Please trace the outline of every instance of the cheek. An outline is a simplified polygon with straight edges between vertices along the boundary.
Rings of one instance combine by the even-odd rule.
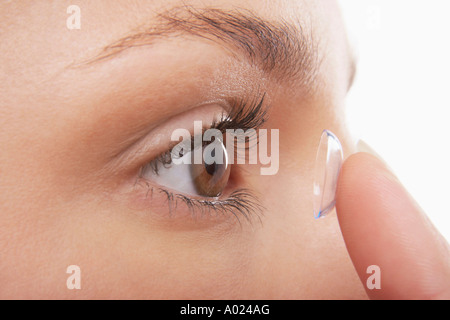
[[[20,262],[20,266],[26,266],[16,274],[16,279],[30,283],[32,287],[25,288],[19,295],[31,291],[35,296],[75,298],[128,298],[177,299],[234,298],[243,292],[249,263],[254,251],[254,241],[250,232],[242,232],[234,227],[226,230],[207,227],[189,228],[185,230],[175,230],[169,226],[166,228],[151,222],[147,219],[141,219],[128,212],[91,202],[84,205],[76,204],[77,210],[66,212],[51,225],[47,225],[45,232],[39,232],[40,237],[48,240],[37,244],[31,240],[30,252],[39,252],[39,254],[32,254]],[[82,290],[67,290],[66,281],[69,275],[65,273],[68,265],[78,265],[81,270],[81,278]]]
[[[312,189],[312,177],[308,169],[311,165],[307,153],[295,158],[295,150],[287,148],[288,152],[280,151],[280,166],[278,174],[273,176],[254,176],[251,183],[257,187],[257,191],[261,194],[262,204],[266,209],[262,218],[262,228],[253,234],[259,244],[256,249],[253,272],[249,272],[252,277],[265,279],[267,286],[251,292],[255,298],[262,298],[266,296],[282,297],[285,293],[287,298],[293,298],[296,294],[305,294],[305,282],[314,272],[314,258],[318,254],[313,249],[313,241],[315,233],[321,233],[314,224],[311,199]]]

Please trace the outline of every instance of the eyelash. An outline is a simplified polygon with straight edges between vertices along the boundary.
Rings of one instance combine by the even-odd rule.
[[[211,200],[190,198],[182,194],[172,192],[166,189],[159,187],[152,187],[148,185],[148,189],[146,197],[150,196],[152,198],[155,191],[160,193],[166,196],[169,209],[169,215],[171,216],[173,212],[178,206],[178,201],[182,201],[189,209],[191,216],[195,218],[198,214],[202,217],[213,212],[217,215],[222,214],[222,215],[229,214],[233,215],[238,221],[240,224],[240,216],[243,216],[247,221],[251,222],[251,218],[255,216],[261,221],[260,215],[262,214],[263,208],[258,199],[249,189],[240,189],[236,190],[229,195],[227,199],[219,200]]]
[[[175,193],[161,187],[153,187],[145,180],[140,172],[138,179],[145,182],[148,189],[146,195],[146,199],[150,193],[152,198],[155,190],[166,196],[169,209],[169,214],[178,207],[178,201],[182,201],[188,208],[193,218],[199,211],[201,216],[213,212],[217,214],[232,214],[240,222],[239,216],[243,216],[248,222],[254,214],[260,221],[260,215],[263,210],[259,200],[250,190],[243,188],[235,190],[225,199],[216,199],[212,200],[191,198],[183,194]],[[245,131],[249,129],[257,129],[263,125],[267,120],[267,108],[264,107],[265,94],[258,100],[256,99],[250,102],[246,100],[232,101],[230,113],[219,121],[211,125],[211,129],[217,129],[223,133],[228,129],[241,129]],[[158,165],[162,165],[166,166],[172,164],[171,153],[170,149],[155,158],[147,164],[147,166],[151,164],[151,168],[155,174],[158,174]],[[193,142],[194,137],[190,138]]]
[[[232,106],[231,111],[226,118],[222,119],[218,122],[213,123],[210,128],[220,130],[224,135],[227,129],[233,130],[240,129],[245,131],[249,129],[257,129],[263,125],[267,120],[267,108],[264,108],[265,93],[263,94],[260,100],[253,101],[250,103],[245,100],[235,101],[231,103]],[[171,146],[168,150],[161,154],[151,161],[155,165],[151,168],[155,174],[159,174],[157,164],[168,165],[172,164],[171,154],[171,150],[173,146]],[[255,137],[249,137],[250,141]],[[191,141],[195,140],[192,135]],[[245,149],[248,149],[247,144]]]

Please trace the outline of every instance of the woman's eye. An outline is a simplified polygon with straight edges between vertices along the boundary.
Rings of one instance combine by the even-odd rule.
[[[174,190],[183,193],[196,196],[211,197],[219,197],[227,184],[230,176],[231,166],[229,163],[228,154],[223,142],[217,139],[205,145],[199,146],[180,155],[176,162],[170,155],[174,153],[169,152],[147,164],[142,170],[141,177],[145,179]]]

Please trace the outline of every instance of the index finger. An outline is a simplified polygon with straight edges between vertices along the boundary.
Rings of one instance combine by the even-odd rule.
[[[344,163],[340,173],[336,197],[336,209],[342,233],[350,256],[361,280],[370,298],[381,299],[450,299],[450,253],[448,244],[435,228],[398,180],[378,158],[366,153],[359,153],[349,157]],[[370,276],[379,271],[379,289],[367,282],[378,280]]]

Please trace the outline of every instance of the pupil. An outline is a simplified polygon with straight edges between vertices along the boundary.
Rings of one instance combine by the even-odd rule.
[[[212,175],[216,172],[217,168],[217,164],[215,163],[209,164],[209,165],[205,163],[205,167],[206,171],[209,175]],[[215,150],[214,148],[211,152],[211,157],[215,157]]]
[[[205,164],[205,167],[206,171],[209,175],[213,175],[216,171],[217,169],[217,165],[218,164],[215,163],[208,165],[209,164]]]

